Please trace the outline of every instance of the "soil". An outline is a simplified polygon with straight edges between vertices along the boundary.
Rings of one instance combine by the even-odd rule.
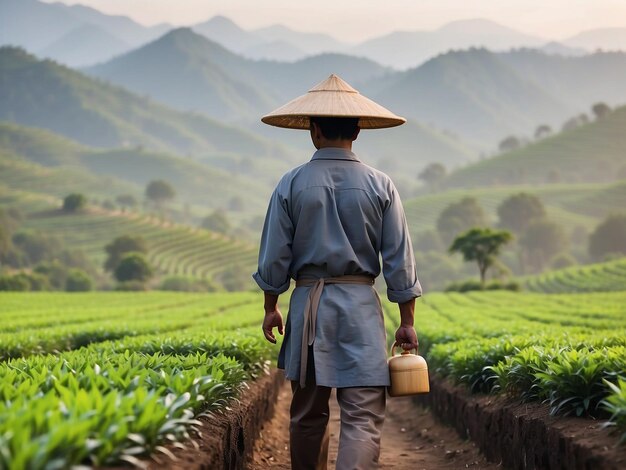
[[[381,469],[441,470],[469,468],[490,470],[503,468],[499,464],[489,463],[472,442],[462,439],[453,428],[440,424],[427,409],[417,405],[409,398],[387,398],[387,414],[383,431],[380,461]],[[247,470],[290,469],[289,442],[289,407],[291,396],[290,388],[285,383],[280,392],[273,419],[265,424],[254,446],[252,461],[246,465]],[[337,452],[340,422],[339,417],[339,409],[334,395],[331,399],[329,469],[334,468]]]

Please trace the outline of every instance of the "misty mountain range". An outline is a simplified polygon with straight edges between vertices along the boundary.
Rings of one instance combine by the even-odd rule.
[[[317,54],[333,52],[367,58],[386,66],[402,69],[414,67],[441,53],[473,47],[484,47],[493,51],[504,51],[513,48],[530,47],[564,55],[579,55],[599,49],[607,51],[626,50],[626,28],[608,28],[585,31],[557,42],[517,31],[488,20],[480,19],[456,21],[430,31],[397,31],[356,44],[346,44],[327,34],[298,32],[280,24],[253,30],[245,30],[226,17],[217,16],[191,26],[194,31],[247,58],[283,61],[294,61]],[[126,17],[107,15],[92,8],[79,5],[70,6],[59,3],[43,3],[36,0],[0,0],[0,45],[18,45],[41,56],[54,59],[68,65],[81,67],[102,62],[154,40],[175,27],[168,24],[145,27]]]

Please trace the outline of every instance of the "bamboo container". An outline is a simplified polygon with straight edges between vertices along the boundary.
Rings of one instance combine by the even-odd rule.
[[[397,397],[428,393],[430,389],[429,387],[428,368],[425,359],[417,354],[411,354],[410,351],[405,351],[399,355],[395,355],[395,349],[398,345],[394,343],[391,348],[391,356],[388,361],[391,385],[388,389],[388,392],[391,397]]]

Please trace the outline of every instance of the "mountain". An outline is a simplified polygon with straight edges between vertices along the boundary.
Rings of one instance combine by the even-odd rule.
[[[51,47],[56,59],[67,57],[74,58],[87,48],[79,41],[72,43],[71,38],[82,39],[97,45],[104,35],[114,38],[115,45],[128,44],[128,48],[136,47],[161,35],[172,26],[164,24],[146,28],[126,17],[107,15],[91,8],[80,5],[69,6],[61,3],[45,3],[35,0],[1,0],[0,5],[0,45],[11,45],[23,47],[30,51],[39,53]],[[96,37],[90,37],[80,30],[88,25],[101,30]],[[103,57],[97,57],[98,60],[106,58],[109,50],[118,53],[115,47],[107,47],[102,53]],[[98,56],[99,52],[94,49],[92,53]]]
[[[308,33],[296,31],[282,25],[273,25],[268,27],[255,30],[253,32],[256,36],[261,38],[269,44],[287,44],[299,50],[303,51],[304,55],[315,55],[323,53],[345,51],[348,46],[327,34],[317,33]],[[247,48],[246,55],[255,58]],[[277,59],[275,57],[268,57],[267,58]]]
[[[90,68],[88,72],[101,78],[114,82],[139,93],[146,94],[162,102],[179,109],[199,112],[231,122],[256,116],[273,107],[277,102],[250,78],[251,63],[187,28],[181,28],[170,32],[157,40],[139,49],[106,63]]]
[[[259,38],[253,33],[240,28],[235,22],[223,16],[216,16],[204,22],[191,26],[193,31],[219,44],[233,52],[237,53],[241,53],[249,48],[259,45]]]
[[[5,47],[0,50],[0,119],[34,127],[44,128],[94,147],[142,147],[162,151],[169,151],[185,155],[232,154],[278,158],[287,158],[288,152],[282,147],[251,133],[202,116],[175,111],[124,90],[86,76],[50,61],[41,61],[17,48]]]
[[[368,40],[350,49],[349,53],[369,58],[384,65],[402,69],[414,67],[433,57],[451,50],[466,49],[473,47],[483,47],[495,51],[506,50],[511,48],[524,46],[533,47],[542,46],[546,41],[540,38],[528,35],[485,19],[472,19],[452,22],[432,31],[395,32],[379,37]]]
[[[305,92],[313,85],[333,73],[341,74],[348,81],[368,80],[382,76],[387,73],[387,69],[369,60],[336,54],[323,54],[293,63],[250,60],[238,55],[185,27],[170,32],[149,44],[106,63],[86,69],[88,73],[123,86],[138,93],[144,94],[178,109],[198,111],[218,119],[234,122],[253,121],[288,99]]]
[[[527,80],[532,81],[558,100],[568,104],[580,111],[588,110],[593,103],[604,101],[611,105],[626,103],[626,52],[602,52],[576,57],[567,57],[556,55],[546,55],[536,50],[523,49],[499,54],[498,57],[512,69]]]
[[[401,114],[440,129],[446,129],[479,147],[486,148],[510,134],[528,133],[533,131],[538,123],[545,122],[549,123],[558,122],[572,114],[576,108],[553,97],[538,85],[519,74],[497,55],[484,49],[472,49],[465,51],[448,53],[434,58],[417,68],[375,81],[367,86],[363,91],[372,90],[372,97]]]
[[[41,51],[41,55],[72,67],[79,67],[89,65],[108,60],[115,56],[131,49],[130,45],[97,26],[84,24],[70,31]]]
[[[569,38],[562,41],[567,46],[578,48],[582,48],[593,51],[600,49],[607,51],[615,51],[617,50],[626,51],[626,28],[602,28],[581,32]]]
[[[626,132],[626,106],[615,109],[610,115],[588,124],[548,137],[517,150],[478,162],[453,172],[443,181],[442,186],[446,188],[472,188],[499,185],[542,185],[552,183],[577,183],[608,182],[626,178]],[[596,206],[595,213],[602,209]],[[582,204],[576,203],[580,209]],[[623,201],[619,203],[623,207]]]
[[[289,43],[279,40],[264,43],[250,47],[241,53],[245,56],[256,59],[267,60],[272,60],[284,62],[293,62],[307,56],[307,53]]]

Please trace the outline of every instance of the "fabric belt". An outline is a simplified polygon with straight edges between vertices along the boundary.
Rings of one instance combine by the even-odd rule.
[[[306,385],[306,373],[308,361],[308,347],[312,345],[315,339],[317,313],[323,289],[326,284],[345,284],[374,285],[374,277],[367,275],[344,275],[346,276],[330,277],[315,279],[304,278],[296,280],[296,287],[311,287],[306,302],[304,312],[304,321],[301,346],[300,373],[300,385],[303,389]]]

